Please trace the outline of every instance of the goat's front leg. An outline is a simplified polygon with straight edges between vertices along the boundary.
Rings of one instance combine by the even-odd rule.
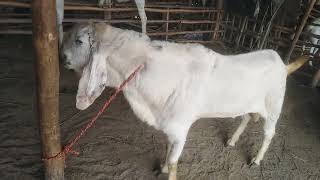
[[[147,17],[145,11],[145,0],[135,0],[135,1],[138,11],[141,21],[142,29],[142,33],[145,34],[146,34],[146,33]]]
[[[173,143],[171,149],[172,147],[169,157],[168,166],[168,170],[169,176],[168,180],[177,180],[177,168],[178,160],[183,150],[183,149],[185,142],[185,138],[184,140],[180,140]]]
[[[182,131],[179,132],[184,132],[185,135],[179,134],[180,135],[175,135],[175,140],[170,139],[170,136],[169,139],[171,145],[168,146],[168,148],[166,162],[162,169],[163,172],[165,173],[167,169],[169,176],[168,180],[177,180],[177,166],[179,158],[183,150],[184,145],[186,140],[186,133],[188,132]],[[178,131],[180,130],[175,130]],[[177,137],[179,138],[176,138]]]
[[[173,144],[169,143],[167,149],[165,162],[161,167],[161,172],[164,173],[169,173],[168,166],[169,158],[170,152],[171,154],[172,145]]]
[[[98,6],[101,7],[104,5],[105,1],[106,0],[99,0],[98,2]]]
[[[98,2],[98,6],[100,7],[104,7],[102,6],[107,5],[111,4],[111,0],[99,0]]]

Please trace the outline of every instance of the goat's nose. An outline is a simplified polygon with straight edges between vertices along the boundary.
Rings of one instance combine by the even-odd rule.
[[[64,66],[68,66],[72,64],[68,61],[64,60],[63,63]]]
[[[64,61],[67,60],[67,55],[65,54],[63,54],[62,58]]]

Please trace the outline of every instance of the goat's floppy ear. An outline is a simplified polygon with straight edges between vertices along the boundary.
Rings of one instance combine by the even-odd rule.
[[[105,58],[102,54],[96,53],[94,53],[91,60],[85,67],[82,74],[81,79],[80,77],[76,101],[76,107],[81,110],[83,110],[87,108],[94,102],[96,98],[100,96],[104,89],[106,84],[107,79],[106,66],[106,62]]]

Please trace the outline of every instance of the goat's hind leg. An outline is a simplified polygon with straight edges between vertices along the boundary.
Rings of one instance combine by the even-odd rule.
[[[243,132],[248,123],[251,118],[249,114],[246,114],[241,117],[242,118],[241,122],[239,126],[233,135],[228,141],[227,144],[230,146],[235,146],[235,144],[238,140],[240,136]]]
[[[266,120],[265,118],[265,123],[263,129],[264,127],[264,137],[262,145],[256,156],[251,161],[250,166],[254,165],[260,165],[260,162],[263,158],[268,148],[275,133],[275,128],[277,120],[277,118],[267,118]]]
[[[169,177],[168,180],[177,180],[177,166],[179,158],[183,150],[187,135],[188,129],[183,129],[175,128],[176,130],[172,132],[181,132],[177,134],[173,134],[172,133],[171,138],[169,134],[168,137],[170,145],[168,146],[167,153],[166,161],[163,167],[162,168],[162,172],[164,173],[168,173]]]
[[[98,6],[101,7],[102,7],[106,4],[110,4],[111,2],[111,0],[99,0],[98,2]]]

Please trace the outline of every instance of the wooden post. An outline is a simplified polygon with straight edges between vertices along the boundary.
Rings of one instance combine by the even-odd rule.
[[[109,11],[104,11],[103,13],[105,21],[106,20],[111,20],[112,18],[111,17],[111,13],[113,12]],[[107,6],[109,7],[107,8],[112,8],[112,4],[109,3]]]
[[[285,61],[288,65],[289,60],[294,49],[301,33],[306,23],[310,13],[312,10],[317,0],[311,0],[311,1],[307,10],[304,15],[302,19],[302,21],[296,32],[290,48],[285,59]]]
[[[32,0],[32,25],[34,48],[35,48],[37,84],[37,104],[38,116],[40,124],[40,132],[42,144],[43,157],[50,157],[56,155],[61,149],[60,139],[59,114],[59,72],[58,49],[58,41],[56,23],[56,0]],[[64,157],[58,157],[50,160],[44,160],[45,174],[45,180],[64,180]]]
[[[214,33],[212,39],[212,40],[216,40],[218,37],[218,33],[220,26],[221,21],[223,17],[223,2],[225,1],[221,0],[217,0],[216,8],[220,11],[217,12],[217,16],[216,23],[214,29]]]
[[[168,23],[169,19],[169,9],[167,9],[166,16],[166,22],[167,20],[166,25],[166,32],[167,34],[169,31],[169,21]],[[165,39],[166,40],[168,40],[168,35],[166,34]]]

